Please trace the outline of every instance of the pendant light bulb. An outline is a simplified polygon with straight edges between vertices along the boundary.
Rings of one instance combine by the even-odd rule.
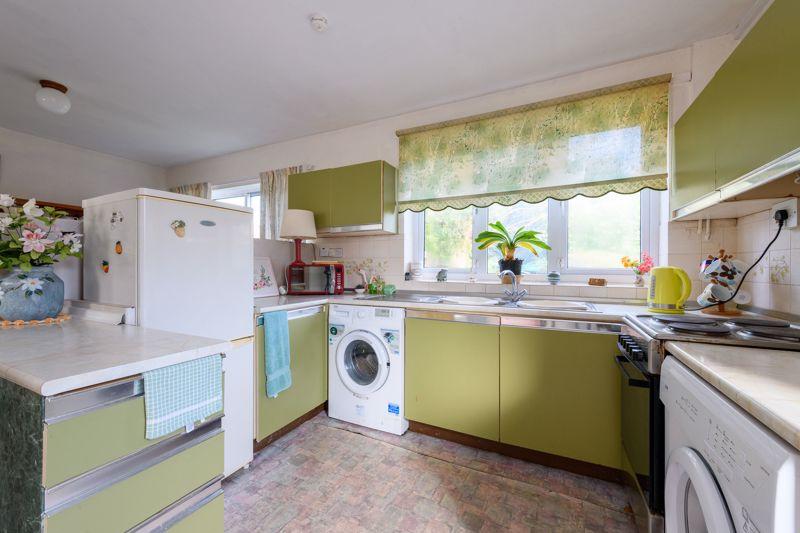
[[[39,80],[40,88],[36,91],[35,98],[38,105],[48,111],[57,114],[62,115],[68,112],[71,107],[71,102],[67,94],[68,88],[61,84],[48,80]]]

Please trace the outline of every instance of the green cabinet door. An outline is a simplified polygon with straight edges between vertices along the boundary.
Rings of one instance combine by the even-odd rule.
[[[499,361],[498,326],[414,318],[407,318],[405,322],[405,402],[407,419],[495,441],[499,438]]]
[[[327,228],[331,226],[331,196],[330,186],[331,182],[330,175],[331,169],[327,169],[290,175],[288,179],[288,208],[314,211],[315,225],[318,231],[322,228]]]
[[[256,440],[260,441],[327,401],[327,364],[328,360],[327,331],[327,310],[323,307],[314,314],[293,319],[291,310],[289,324],[292,386],[274,398],[267,398],[264,352],[264,325],[259,325],[256,329],[256,367],[257,393],[256,404],[257,417]],[[299,310],[296,314],[303,315]]]
[[[620,468],[621,448],[620,375],[615,363],[616,335],[558,331],[504,326],[500,330],[500,442],[615,468]]]
[[[717,125],[720,113],[718,107],[717,91],[711,88],[701,94],[675,125],[674,137],[675,151],[675,170],[672,177],[670,200],[671,209],[679,208],[715,190],[716,186],[716,165],[714,136],[717,131]]]
[[[717,149],[717,187],[721,186],[791,151],[800,147],[800,99],[797,94],[800,82],[800,33],[797,28],[800,17],[800,3],[796,0],[776,0],[738,46],[716,74],[709,86],[718,93],[720,112],[715,138]]]
[[[382,194],[382,161],[374,161],[335,169],[331,174],[331,226],[338,227],[381,224],[383,215]]]
[[[676,123],[674,131],[674,161],[672,179],[671,209],[680,207],[800,147],[800,100],[797,96],[797,88],[800,84],[800,34],[797,30],[797,22],[800,18],[800,3],[796,0],[776,0],[732,53],[698,97]]]

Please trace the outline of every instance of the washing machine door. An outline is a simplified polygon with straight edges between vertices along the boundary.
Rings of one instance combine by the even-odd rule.
[[[369,332],[361,330],[357,330],[349,333],[343,337],[339,343],[336,355],[336,363],[337,371],[343,384],[353,393],[360,396],[367,396],[379,390],[385,383],[389,375],[390,365],[388,352],[381,340],[375,335]]]
[[[683,446],[672,453],[668,461],[665,486],[665,533],[735,533],[728,507],[711,470],[703,458],[693,449]]]

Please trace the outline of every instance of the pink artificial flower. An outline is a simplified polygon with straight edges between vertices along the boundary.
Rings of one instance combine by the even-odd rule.
[[[640,274],[645,274],[649,272],[653,268],[654,264],[654,260],[649,254],[645,252],[642,256],[640,264],[637,269]]]
[[[24,230],[22,234],[23,252],[28,253],[32,251],[39,253],[43,253],[47,246],[51,245],[53,241],[46,238],[46,233],[38,228],[32,231],[30,230]]]

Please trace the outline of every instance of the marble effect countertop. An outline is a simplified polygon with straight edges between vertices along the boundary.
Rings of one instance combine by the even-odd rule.
[[[666,350],[741,408],[800,451],[800,352],[748,348],[684,342],[667,342]]]
[[[334,304],[359,305],[377,307],[397,307],[424,310],[463,312],[483,314],[590,321],[621,322],[623,317],[628,314],[640,314],[646,312],[646,306],[629,304],[592,302],[599,312],[592,312],[557,310],[542,310],[519,308],[512,308],[501,306],[478,306],[460,305],[445,303],[428,303],[380,301],[357,299],[353,293],[344,295],[318,296],[282,296],[258,298],[254,299],[254,312],[259,313],[272,311],[297,309],[315,305]],[[584,301],[581,297],[573,300]]]
[[[0,329],[0,377],[15,383],[43,396],[49,396],[130,376],[146,371],[224,352],[230,349],[231,342],[125,325],[113,325],[87,320],[73,319],[58,325],[44,325],[32,327]]]

